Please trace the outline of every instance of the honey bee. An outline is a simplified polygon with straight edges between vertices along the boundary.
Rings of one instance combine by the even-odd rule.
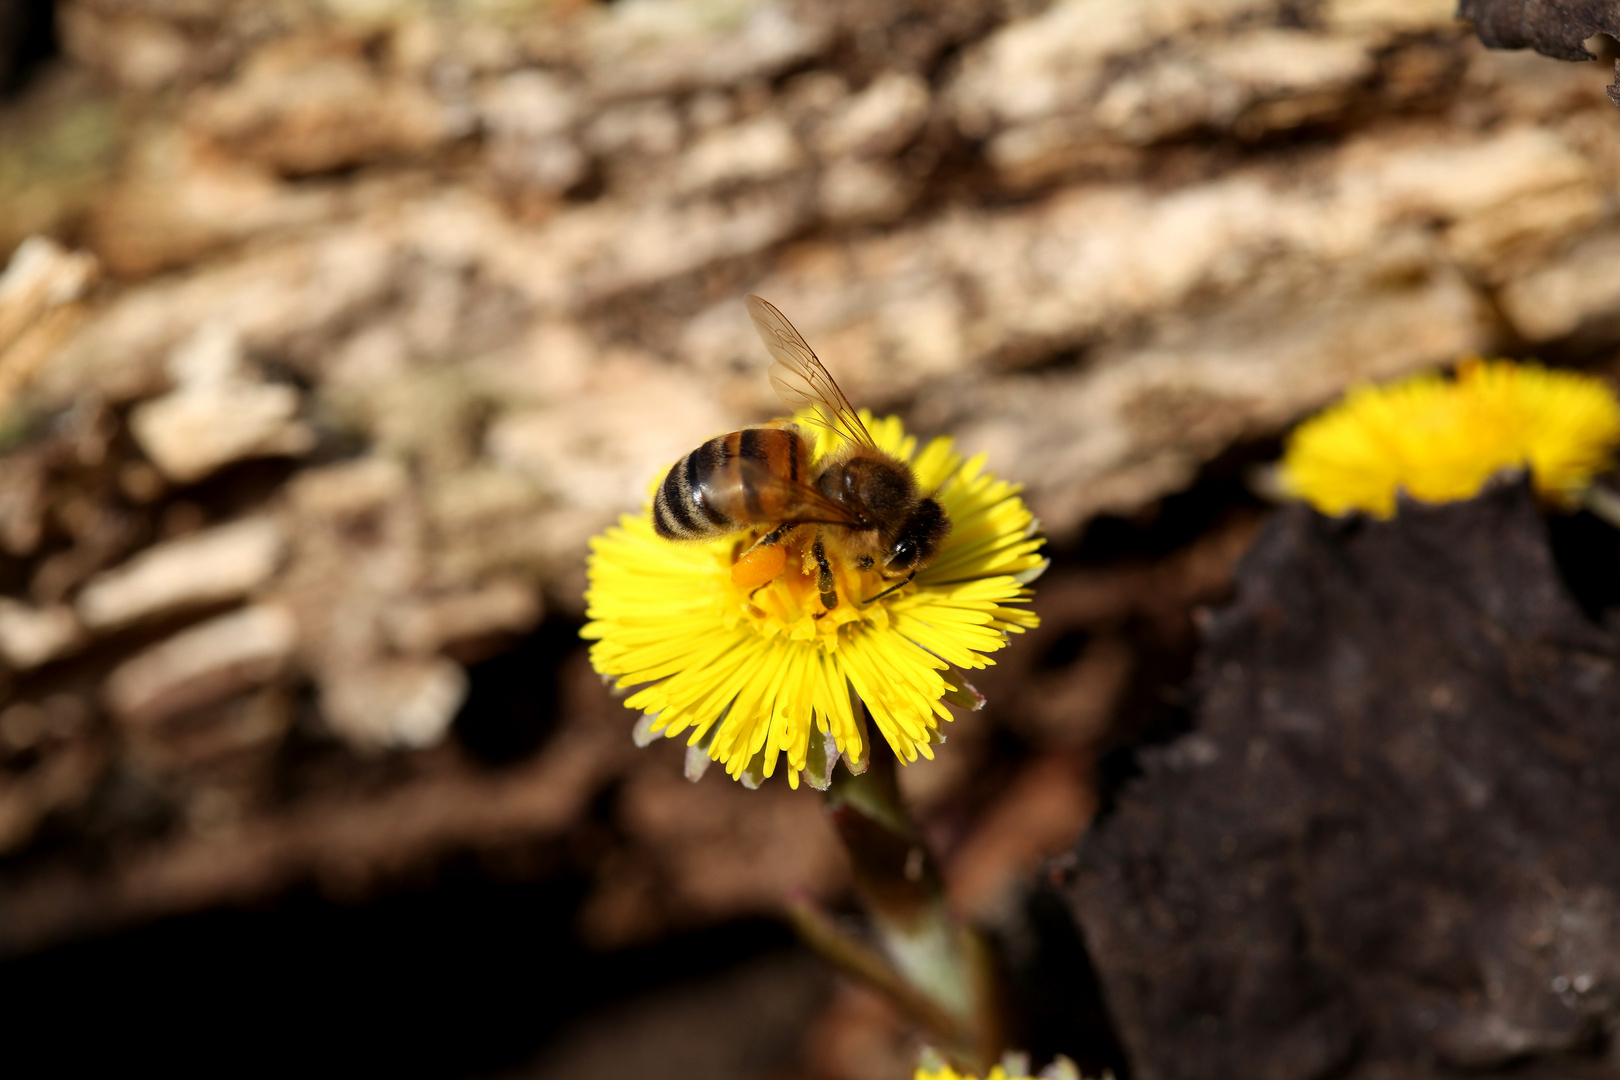
[[[817,568],[817,588],[824,608],[831,611],[839,602],[829,554],[896,584],[860,602],[868,603],[903,587],[934,558],[952,526],[940,502],[921,491],[911,467],[878,447],[850,403],[808,344],[776,307],[754,294],[745,299],[751,318],[773,360],[769,379],[783,402],[840,438],[839,448],[813,463],[814,434],[788,420],[747,428],[709,440],[676,462],[658,489],[653,508],[654,531],[668,540],[710,540],[746,530],[765,530],[738,562],[755,564],[749,582],[767,583],[785,566],[785,546],[795,539],[810,538],[809,552]]]

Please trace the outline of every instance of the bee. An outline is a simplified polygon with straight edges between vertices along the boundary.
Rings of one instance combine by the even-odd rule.
[[[684,456],[670,471],[659,488],[652,507],[655,532],[669,540],[710,540],[746,530],[763,530],[763,534],[739,560],[732,576],[748,565],[747,581],[768,584],[786,563],[785,546],[795,539],[810,538],[809,553],[817,569],[817,588],[824,608],[831,611],[839,603],[831,561],[835,557],[896,584],[860,602],[869,603],[906,585],[933,559],[952,527],[941,503],[921,490],[911,467],[878,447],[857,414],[815,353],[777,308],[754,294],[745,299],[751,318],[773,360],[769,380],[784,403],[839,437],[839,448],[813,462],[814,434],[793,421],[779,421],[715,437]]]

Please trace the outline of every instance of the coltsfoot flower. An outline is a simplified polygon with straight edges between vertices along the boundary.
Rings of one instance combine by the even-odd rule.
[[[840,755],[858,772],[867,760],[868,740],[861,704],[901,761],[931,757],[942,723],[952,719],[944,701],[975,708],[979,700],[960,672],[986,667],[1011,634],[1037,625],[1027,586],[1046,568],[1038,524],[1017,494],[1021,488],[985,472],[983,456],[965,459],[944,436],[919,449],[897,418],[874,420],[863,409],[861,417],[878,447],[910,465],[922,490],[935,493],[952,525],[935,558],[909,584],[868,603],[895,583],[843,561],[833,567],[841,602],[828,610],[819,597],[816,564],[802,542],[787,549],[784,569],[763,585],[732,569],[760,533],[744,532],[710,542],[674,543],[656,536],[649,506],[591,541],[586,636],[594,668],[622,688],[640,687],[625,704],[645,714],[637,726],[638,741],[685,736],[690,777],[713,759],[751,787],[772,774],[785,756],[790,784],[797,787],[801,772],[813,786],[824,788]],[[818,435],[817,460],[833,448],[836,438],[824,430]]]
[[[1475,359],[1461,363],[1453,380],[1437,374],[1420,375],[1386,386],[1354,389],[1342,401],[1299,426],[1290,438],[1279,474],[1284,490],[1332,516],[1358,510],[1382,519],[1394,516],[1398,492],[1424,502],[1460,501],[1473,497],[1493,475],[1504,469],[1528,468],[1538,494],[1555,505],[1574,506],[1595,476],[1611,466],[1620,435],[1620,404],[1606,382],[1591,376],[1505,361]]]
[[[1029,1072],[1027,1055],[1009,1054],[986,1074],[983,1080],[1081,1080],[1079,1072],[1072,1061],[1060,1055],[1036,1077]],[[915,1072],[914,1080],[979,1080],[975,1075],[959,1073],[931,1051],[926,1051],[922,1062]]]
[[[979,1080],[972,1074],[959,1073],[948,1065],[941,1065],[935,1068],[919,1067],[916,1071],[914,1080]],[[1010,1074],[1003,1066],[998,1064],[989,1071],[984,1080],[1033,1080],[1026,1071],[1021,1070]]]

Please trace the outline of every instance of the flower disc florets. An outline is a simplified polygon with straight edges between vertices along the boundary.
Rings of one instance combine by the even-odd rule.
[[[1573,506],[1595,475],[1610,467],[1620,436],[1620,404],[1604,381],[1577,373],[1548,370],[1537,365],[1473,359],[1460,364],[1454,380],[1435,374],[1419,375],[1388,386],[1354,389],[1341,402],[1302,424],[1291,436],[1281,468],[1283,489],[1332,516],[1358,510],[1379,518],[1393,517],[1399,492],[1421,501],[1441,503],[1472,498],[1493,475],[1505,469],[1529,469],[1537,492],[1554,504]]]
[[[901,761],[931,756],[941,723],[951,718],[942,700],[971,701],[959,670],[984,668],[1009,635],[1037,624],[1026,587],[1045,567],[1037,524],[1012,485],[983,472],[983,458],[965,459],[942,437],[920,450],[895,417],[876,421],[862,413],[876,445],[911,465],[923,491],[934,492],[951,519],[952,529],[933,562],[900,590],[866,603],[896,583],[833,557],[839,603],[829,611],[820,602],[813,559],[808,560],[809,527],[789,546],[783,571],[762,586],[734,579],[733,566],[758,536],[747,532],[706,543],[676,543],[657,537],[648,512],[626,517],[592,542],[587,598],[592,664],[622,687],[640,686],[625,704],[644,713],[639,735],[686,736],[688,745],[750,784],[771,775],[785,754],[793,787],[800,775],[823,787],[838,755],[861,768],[868,754],[862,704]],[[831,449],[827,436],[817,453]]]

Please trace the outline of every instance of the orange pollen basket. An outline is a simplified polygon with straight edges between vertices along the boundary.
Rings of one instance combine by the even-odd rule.
[[[830,613],[821,600],[816,563],[809,549],[816,532],[804,528],[787,537],[785,543],[748,550],[756,536],[739,541],[733,549],[730,573],[734,610],[758,625],[779,628],[800,626],[800,632],[812,636],[835,634],[843,625],[875,621],[886,626],[888,617],[882,606],[861,603],[892,585],[873,571],[862,571],[840,559],[835,551],[827,552],[840,602]]]
[[[764,585],[777,577],[786,566],[787,554],[783,545],[771,545],[756,548],[741,555],[731,567],[731,579],[734,586],[750,591]]]

